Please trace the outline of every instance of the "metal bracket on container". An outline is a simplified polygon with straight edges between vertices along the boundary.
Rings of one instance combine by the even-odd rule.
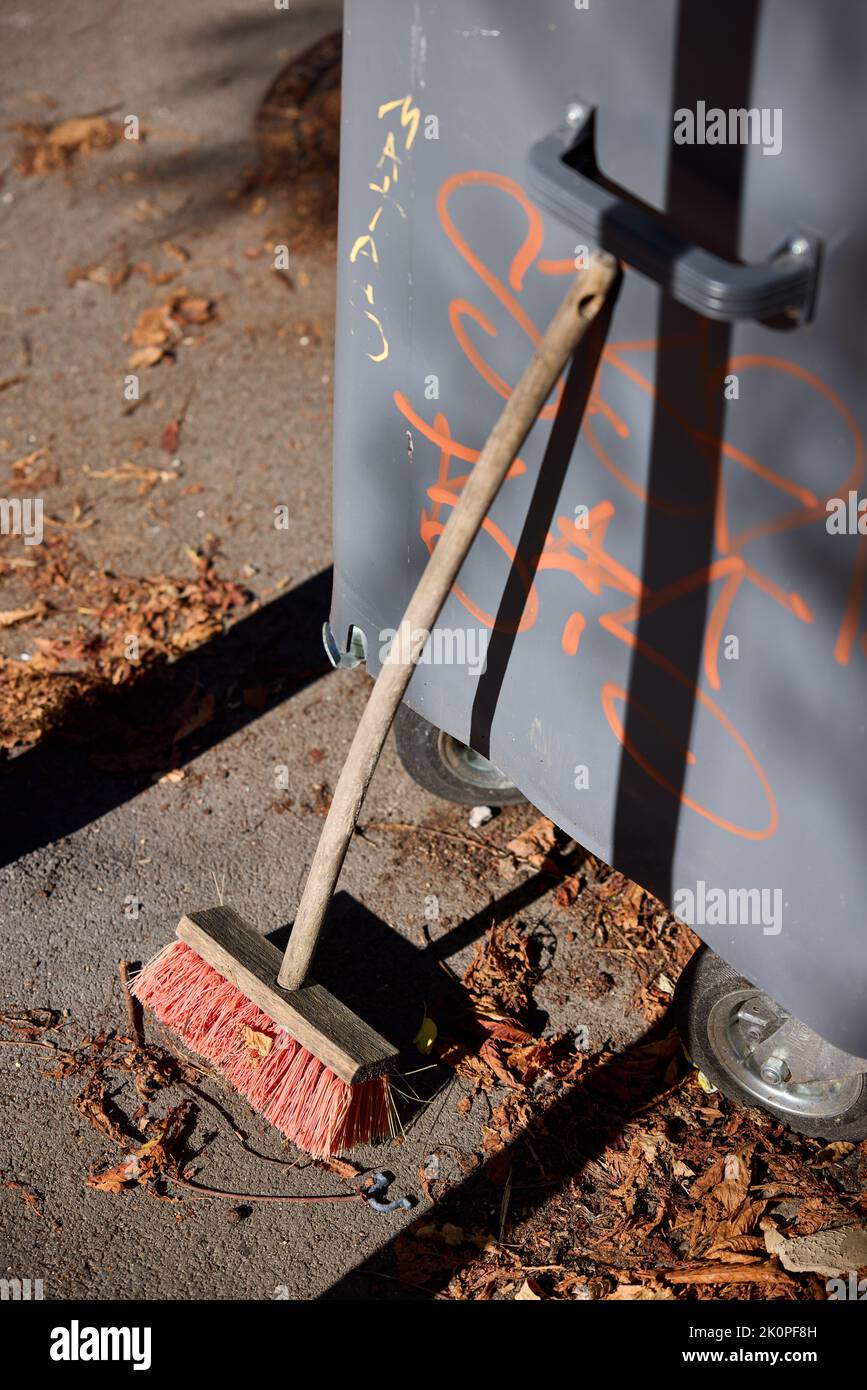
[[[867,1060],[853,1056],[834,1046],[764,996],[749,1004],[749,1021],[753,1024],[754,1038],[750,1051],[752,1063],[768,1084],[805,1084],[862,1075],[867,1071]],[[745,1017],[746,1008],[742,1008],[740,1016]]]
[[[681,237],[667,225],[664,216],[631,201],[601,182],[595,151],[595,108],[576,100],[569,105],[564,125],[532,146],[530,153],[530,185],[536,200],[589,239],[663,287],[672,298],[703,316],[723,321],[747,320],[805,322],[812,313],[821,258],[821,240],[800,231],[792,232],[767,261],[752,265],[730,262]]]
[[[350,628],[346,650],[342,650],[335,639],[329,622],[323,623],[322,636],[326,653],[332,665],[336,668],[354,668],[367,662],[366,636],[362,630],[354,625]]]

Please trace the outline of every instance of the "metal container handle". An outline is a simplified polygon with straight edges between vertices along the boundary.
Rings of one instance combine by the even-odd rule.
[[[595,153],[595,108],[572,102],[567,123],[532,146],[530,153],[530,188],[538,202],[596,244],[662,286],[672,298],[703,316],[723,321],[789,319],[789,323],[809,320],[814,303],[821,250],[819,239],[800,232],[792,233],[768,260],[751,266],[730,262],[686,240],[667,226],[662,216],[631,202],[601,183]]]

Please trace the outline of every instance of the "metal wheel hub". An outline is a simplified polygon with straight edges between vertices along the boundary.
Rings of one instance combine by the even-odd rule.
[[[439,736],[439,752],[443,762],[457,776],[463,781],[477,786],[480,792],[500,791],[511,788],[513,784],[495,765],[482,755],[442,731]]]
[[[719,998],[710,1010],[707,1027],[708,1041],[721,1067],[737,1085],[755,1099],[756,1104],[782,1112],[816,1119],[841,1114],[859,1099],[864,1079],[858,1074],[827,1075],[821,1059],[829,1051],[824,1043],[784,1011],[765,992],[752,988],[739,988]],[[816,1079],[805,1079],[805,1064],[809,1072],[810,1037],[815,1038]]]

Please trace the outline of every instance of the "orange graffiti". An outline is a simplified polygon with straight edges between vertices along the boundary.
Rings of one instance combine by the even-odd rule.
[[[769,818],[765,826],[759,829],[744,827],[717,815],[676,787],[655,767],[627,737],[623,723],[614,709],[614,700],[628,701],[626,692],[610,681],[602,688],[602,701],[604,713],[615,736],[628,753],[649,776],[689,808],[721,829],[741,838],[757,841],[769,839],[777,830],[779,822],[779,814],[771,786],[760,764],[744,739],[715,703],[680,672],[646,644],[635,642],[644,654],[682,683],[719,722],[734,741],[749,763],[760,783],[769,807]],[[695,757],[685,750],[685,760],[695,762]]]
[[[798,622],[812,623],[815,616],[800,594],[786,591],[748,559],[745,552],[756,540],[810,524],[825,513],[826,500],[733,444],[692,425],[630,358],[646,354],[653,370],[661,353],[682,350],[700,353],[706,398],[720,390],[727,375],[768,370],[788,377],[825,402],[843,426],[850,456],[847,478],[829,490],[828,497],[855,487],[865,473],[865,443],[852,413],[836,393],[814,374],[780,357],[743,355],[711,368],[706,324],[695,338],[614,342],[604,346],[589,396],[582,437],[611,478],[645,505],[684,520],[714,514],[714,541],[719,558],[654,593],[606,548],[607,532],[617,512],[612,501],[600,501],[579,522],[559,515],[539,554],[522,558],[504,530],[488,517],[482,530],[516,570],[526,595],[520,618],[507,623],[487,612],[456,584],[454,595],[478,621],[492,629],[513,634],[527,631],[536,621],[541,607],[535,577],[549,569],[567,572],[595,598],[610,590],[629,602],[597,615],[600,627],[687,690],[702,710],[715,721],[749,765],[767,804],[767,819],[761,827],[740,825],[692,799],[672,784],[629,739],[616,705],[629,700],[626,692],[610,681],[601,688],[602,707],[609,727],[626,752],[658,783],[690,809],[727,833],[751,840],[768,840],[778,828],[779,814],[768,778],[746,741],[713,699],[654,647],[639,638],[629,625],[699,590],[712,590],[702,654],[703,677],[712,690],[720,691],[719,653],[732,610],[744,585],[751,585]],[[542,336],[519,299],[531,270],[544,275],[575,274],[575,261],[541,258],[544,230],[541,215],[515,181],[494,172],[471,170],[450,176],[438,190],[437,211],[445,235],[501,308],[534,346]],[[692,503],[650,495],[611,454],[612,443],[632,438],[631,424],[602,398],[603,377],[612,372],[667,416],[694,454],[697,477],[707,477],[707,497]],[[510,261],[504,282],[474,249],[454,220],[451,201],[460,190],[483,187],[495,190],[516,204],[526,219],[526,230]],[[443,529],[442,508],[455,505],[469,474],[450,475],[452,458],[473,465],[480,451],[454,440],[446,414],[437,412],[432,426],[420,416],[403,393],[394,392],[394,403],[407,422],[439,451],[437,477],[426,492],[432,506],[421,513],[420,535],[430,552]],[[484,356],[470,330],[496,340],[499,330],[482,308],[465,298],[453,298],[448,305],[449,321],[456,344],[484,383],[501,399],[508,399],[513,388]],[[735,535],[730,531],[727,467],[753,477],[791,503],[788,509]],[[867,580],[867,544],[860,542],[833,656],[840,665],[849,664],[856,643]],[[587,622],[585,614],[576,610],[567,617],[560,641],[563,652],[578,655]],[[540,417],[548,420],[556,414],[564,386],[562,378]],[[506,476],[513,481],[526,473],[526,464],[518,458]],[[710,485],[716,460],[720,460],[715,496]],[[695,763],[694,753],[683,749],[685,763]],[[867,653],[867,634],[861,634],[860,644]]]
[[[430,552],[445,524],[439,520],[442,505],[452,506],[456,504],[460,490],[469,476],[449,477],[450,460],[460,447],[453,444],[447,419],[439,412],[435,418],[433,431],[423,430],[427,435],[441,442],[441,448],[437,483],[426,490],[434,505],[429,513],[421,512],[420,536]],[[522,632],[534,624],[538,615],[539,600],[530,569],[525,560],[519,555],[506,534],[488,516],[483,523],[482,532],[491,537],[502,550],[521,578],[525,591],[525,606],[517,623],[496,622],[493,616],[480,608],[455,584],[453,592],[473,616],[485,626],[513,634]],[[512,476],[520,461],[516,460],[506,477]],[[467,449],[465,453],[474,455],[469,461],[474,462],[479,453]]]
[[[570,655],[575,655],[578,651],[581,637],[586,625],[586,620],[583,614],[575,611],[568,619],[565,625],[562,638],[563,651]]]

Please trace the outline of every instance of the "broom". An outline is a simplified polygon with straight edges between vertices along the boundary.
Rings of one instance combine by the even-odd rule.
[[[184,915],[177,929],[178,938],[144,966],[134,982],[133,993],[194,1051],[218,1066],[234,1088],[295,1144],[315,1157],[325,1157],[358,1143],[374,1142],[392,1133],[388,1072],[396,1067],[397,1050],[318,983],[307,981],[308,971],[364,797],[390,727],[426,641],[501,484],[567,362],[602,307],[619,271],[615,259],[599,251],[575,278],[487,440],[421,576],[398,631],[411,633],[409,651],[395,641],[374,685],[339,778],[306,882],[284,956],[231,908],[222,906]]]

